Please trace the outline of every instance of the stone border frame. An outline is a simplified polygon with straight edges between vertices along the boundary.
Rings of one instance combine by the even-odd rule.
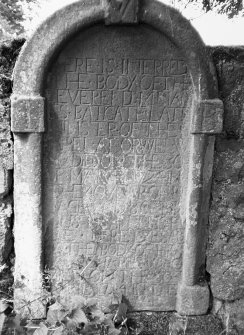
[[[107,13],[111,4],[110,0],[87,0],[74,3],[57,11],[40,26],[25,45],[18,59],[14,72],[14,86],[12,98],[12,131],[14,135],[14,160],[15,164],[14,177],[14,195],[15,223],[14,227],[16,260],[15,265],[15,306],[17,310],[22,307],[25,301],[32,301],[31,309],[32,315],[37,318],[45,317],[45,307],[39,299],[44,293],[42,286],[42,208],[41,175],[42,135],[44,128],[44,107],[43,88],[45,80],[45,75],[53,58],[69,38],[76,33],[96,23],[108,23]],[[217,82],[214,66],[199,35],[187,20],[175,9],[153,0],[139,0],[138,23],[147,24],[166,35],[180,50],[185,57],[192,81],[194,93],[194,100],[191,117],[191,131],[190,158],[187,195],[185,206],[185,238],[183,256],[182,277],[178,289],[176,309],[178,313],[186,315],[196,315],[205,314],[209,307],[209,289],[203,278],[205,269],[200,269],[205,262],[205,256],[209,199],[211,181],[215,134],[221,132],[222,124],[223,104],[218,98]]]

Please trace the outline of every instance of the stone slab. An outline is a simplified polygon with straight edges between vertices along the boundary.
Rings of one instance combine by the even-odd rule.
[[[117,295],[125,294],[135,310],[175,310],[178,281],[181,275],[184,228],[181,222],[180,211],[181,184],[181,180],[186,172],[187,158],[185,149],[189,132],[186,120],[190,116],[191,83],[186,64],[175,46],[165,37],[147,26],[139,27],[110,27],[96,26],[82,33],[67,45],[53,65],[49,74],[46,88],[47,108],[47,131],[44,135],[43,178],[43,213],[45,232],[45,265],[55,268],[56,285],[67,283],[62,295],[69,296],[75,292],[86,296],[95,295],[105,304],[113,302]],[[84,274],[85,282],[79,276],[80,270],[92,260]]]
[[[108,83],[113,86],[107,87],[107,91],[114,91],[114,78],[111,75],[119,69],[121,70],[121,64],[118,67],[109,53],[107,58],[105,56],[105,67],[104,62],[97,62],[98,67],[95,65],[95,72],[94,72],[94,64],[96,64],[96,59],[91,51],[96,51],[100,41],[95,41],[95,43],[86,48],[88,52],[85,57],[76,57],[75,64],[77,65],[78,60],[85,60],[83,65],[79,62],[78,81],[76,70],[72,70],[74,64],[72,57],[75,57],[72,51],[70,58],[71,62],[56,62],[65,66],[53,80],[51,75],[46,78],[50,63],[68,40],[89,26],[106,21],[107,9],[104,1],[95,0],[99,3],[98,6],[93,6],[87,10],[87,6],[90,3],[94,4],[94,2],[76,2],[60,10],[49,19],[46,20],[26,45],[19,59],[15,72],[14,94],[21,96],[21,95],[34,96],[43,94],[44,81],[47,79],[49,85],[54,87],[58,94],[53,96],[48,91],[46,97],[57,102],[56,99],[59,99],[58,103],[50,106],[55,112],[50,114],[50,124],[48,126],[53,129],[54,137],[50,136],[52,146],[44,146],[44,149],[49,149],[45,152],[46,158],[51,153],[50,166],[57,164],[57,171],[62,173],[57,173],[58,179],[52,169],[48,169],[48,160],[43,161],[42,167],[44,171],[43,184],[45,184],[45,179],[53,181],[43,198],[45,205],[41,209],[39,196],[31,200],[31,220],[27,223],[33,232],[39,247],[43,236],[44,241],[48,241],[49,246],[45,248],[46,255],[42,258],[39,248],[38,251],[33,255],[23,252],[23,258],[21,253],[25,245],[26,238],[23,238],[19,246],[23,246],[16,252],[16,259],[18,254],[19,259],[28,259],[28,264],[26,262],[19,262],[18,275],[26,271],[26,282],[32,281],[31,274],[36,273],[39,278],[42,259],[44,259],[44,266],[56,263],[57,258],[54,251],[55,251],[56,240],[61,243],[57,255],[60,253],[59,265],[54,267],[57,279],[52,286],[58,289],[58,281],[61,280],[62,287],[66,287],[66,296],[74,292],[73,289],[76,291],[81,287],[80,292],[82,293],[85,282],[87,287],[85,289],[87,295],[97,295],[96,289],[98,288],[102,290],[100,298],[109,298],[110,301],[121,296],[121,293],[125,293],[131,297],[133,301],[133,285],[137,288],[139,287],[140,292],[137,294],[140,296],[145,292],[148,299],[143,296],[141,298],[143,300],[143,309],[150,305],[150,298],[156,296],[161,300],[159,303],[161,305],[154,308],[162,310],[164,307],[161,302],[163,301],[170,308],[164,294],[163,299],[160,296],[161,291],[154,288],[152,284],[153,292],[146,292],[146,287],[137,281],[141,278],[147,282],[145,279],[149,271],[145,272],[142,277],[141,273],[138,276],[134,276],[135,268],[133,267],[132,276],[127,276],[127,274],[132,267],[125,262],[125,265],[122,263],[126,270],[126,281],[123,276],[117,276],[118,263],[114,262],[118,258],[113,248],[108,248],[105,252],[113,252],[112,255],[106,255],[104,264],[97,258],[103,256],[97,245],[106,245],[106,237],[113,237],[115,242],[118,234],[120,239],[122,235],[120,221],[114,220],[114,215],[106,217],[102,211],[102,216],[94,216],[94,211],[92,207],[98,203],[96,214],[101,214],[101,208],[105,204],[112,207],[116,204],[115,211],[112,211],[116,218],[118,217],[117,208],[123,208],[120,203],[131,206],[132,201],[129,203],[122,200],[125,197],[127,201],[126,192],[133,192],[135,189],[134,186],[141,186],[141,180],[136,179],[138,175],[130,172],[129,177],[131,181],[131,176],[137,181],[130,187],[128,182],[125,187],[116,187],[121,184],[121,173],[120,168],[124,168],[123,172],[131,169],[131,162],[133,167],[133,155],[136,162],[135,157],[138,156],[138,147],[133,145],[132,161],[130,156],[128,165],[123,166],[125,160],[127,162],[127,155],[129,156],[129,152],[124,152],[124,150],[131,150],[128,137],[132,137],[132,140],[140,140],[144,137],[143,133],[149,131],[149,139],[158,140],[150,135],[155,132],[155,125],[152,128],[150,122],[154,121],[167,126],[166,130],[166,145],[158,145],[164,148],[169,155],[164,155],[165,152],[149,146],[149,150],[140,153],[143,156],[142,163],[146,161],[148,165],[145,167],[149,169],[161,167],[163,172],[168,176],[167,172],[172,170],[171,166],[173,167],[173,170],[180,170],[176,174],[169,174],[170,178],[166,181],[164,174],[161,176],[156,174],[155,179],[156,187],[162,186],[166,195],[162,192],[159,197],[161,206],[164,209],[165,203],[167,204],[171,201],[174,203],[173,210],[171,208],[166,214],[159,217],[161,223],[169,222],[174,226],[163,230],[166,232],[167,242],[173,240],[174,243],[167,245],[168,249],[174,256],[177,255],[173,247],[180,248],[182,244],[187,243],[187,239],[184,241],[183,234],[184,225],[182,224],[180,233],[182,237],[175,242],[175,235],[177,235],[178,229],[175,229],[175,225],[179,223],[182,217],[184,221],[185,212],[189,211],[189,202],[180,209],[180,194],[184,203],[186,193],[192,192],[192,179],[196,174],[197,171],[199,181],[202,176],[202,162],[195,169],[189,169],[189,156],[194,157],[197,155],[194,145],[190,144],[187,138],[189,134],[190,114],[187,109],[185,103],[194,108],[195,104],[192,104],[189,98],[189,93],[191,97],[190,77],[194,86],[194,91],[199,98],[208,99],[209,97],[217,97],[215,75],[210,59],[205,51],[205,48],[196,31],[192,27],[177,11],[156,1],[140,1],[141,6],[139,14],[140,23],[150,24],[152,31],[158,35],[153,34],[153,38],[145,39],[146,34],[143,36],[139,45],[136,44],[137,33],[140,33],[139,29],[136,34],[129,34],[125,43],[124,36],[121,40],[123,43],[120,43],[120,39],[116,40],[113,30],[106,30],[110,33],[108,44],[100,46],[99,55],[111,51],[112,54],[118,52],[120,58],[125,50],[130,52],[134,46],[138,46],[136,51],[143,51],[135,58],[136,53],[129,57],[127,53],[124,58],[126,63],[121,62],[123,71],[125,69],[126,73],[122,72],[122,76],[126,76],[118,80],[120,86],[115,89],[125,90],[128,92],[120,94],[112,94],[114,99],[120,101],[119,107],[135,107],[134,112],[135,119],[124,119],[121,117],[120,123],[129,123],[130,128],[124,134],[125,128],[119,128],[119,134],[116,134],[116,127],[112,126],[113,119],[110,119],[110,111],[106,107],[106,94],[95,94],[96,103],[100,98],[103,100],[98,103],[99,106],[104,108],[104,114],[109,120],[104,121],[110,124],[107,131],[105,131],[105,136],[100,131],[102,127],[99,127],[99,133],[93,132],[96,127],[91,127],[91,123],[97,121],[101,123],[100,114],[98,120],[93,119],[94,114],[89,121],[89,110],[87,115],[87,109],[83,110],[83,107],[78,118],[76,113],[76,99],[79,101],[82,95],[82,104],[80,100],[80,105],[89,105],[89,85],[93,86],[94,82],[104,85],[101,82],[101,77],[95,81],[91,79],[91,74],[98,75],[106,75],[105,88]],[[193,285],[198,282],[199,276],[198,266],[195,265],[200,262],[204,256],[204,251],[202,250],[195,254],[192,252],[190,257],[184,256],[183,268],[187,268],[193,275],[190,276],[195,280],[189,280],[184,276],[184,284]],[[143,265],[145,263],[145,269],[155,258],[150,256],[158,253],[158,246],[161,247],[161,241],[157,243],[156,252],[143,248],[143,252],[139,249],[139,253],[132,249],[133,252],[132,256],[137,256],[137,265]],[[21,161],[20,171],[23,169],[26,173],[21,179],[23,182],[32,187],[34,184],[29,185],[29,179],[34,181],[38,190],[41,188],[39,175],[36,173],[36,169],[31,169],[27,163],[27,171],[23,162]],[[101,137],[106,136],[105,140],[109,140],[113,144],[109,146],[109,153],[106,152],[107,146],[102,143],[102,147],[99,147],[98,153],[99,166],[93,166],[97,161],[94,158],[93,143],[96,145],[97,136],[100,143]],[[25,134],[17,133],[15,138],[15,150],[17,149],[16,143],[21,143],[19,157],[22,149],[24,155],[26,149],[26,140],[29,137]],[[76,238],[80,240],[74,246],[70,243],[69,238],[73,241],[71,234],[68,232],[81,224],[85,236],[82,235],[76,234]],[[87,175],[83,175],[85,168],[92,171],[92,175],[96,177],[96,173],[93,173],[96,167],[100,171],[104,169],[102,181],[95,179],[86,179]],[[65,101],[62,100],[62,90],[71,92],[71,101],[67,104],[75,106],[75,112],[71,109],[71,114],[69,108],[66,110]],[[187,65],[189,66],[190,76],[184,72],[186,67],[181,55],[178,54],[179,58],[175,58],[175,46],[178,46],[187,59]],[[194,251],[194,243],[198,241],[195,239],[201,235],[192,234],[188,222],[185,236],[191,235],[191,244],[189,247]],[[163,87],[164,80],[154,80],[156,77],[165,77],[166,96],[160,95],[160,104],[156,97],[160,93],[160,83]],[[162,273],[158,281],[166,281],[166,287],[170,286],[168,283],[174,284],[167,272]],[[42,209],[51,208],[50,212],[46,211],[46,223],[43,232],[40,230],[41,227]],[[144,214],[156,214],[158,209],[151,211],[150,206],[143,209],[145,212],[142,212],[143,222],[142,227],[148,227],[148,224],[144,222]],[[137,229],[137,223],[134,225],[136,234],[131,234],[131,230],[128,232],[129,237],[132,235],[141,238],[141,232],[145,232],[144,229]],[[155,46],[161,48],[160,57],[150,58],[158,49],[153,46],[154,39],[159,39]],[[16,219],[16,226],[21,227],[21,223],[24,221],[25,213],[20,211],[21,215]],[[135,202],[139,198],[137,195],[144,197],[151,192],[141,191],[141,188],[138,187],[138,192],[136,192]],[[205,147],[205,136],[193,136],[196,139],[196,144],[202,142],[202,147]],[[79,151],[78,158],[74,160],[70,157],[68,148],[71,147],[71,151]],[[73,51],[86,44],[83,39],[73,46]],[[175,305],[173,301],[175,298],[176,290],[173,292],[171,290],[168,295],[170,296],[170,304]],[[115,201],[108,194],[115,182]],[[68,216],[72,213],[84,213],[73,221]],[[81,253],[78,261],[72,256],[79,256],[79,248],[81,244],[87,253]],[[127,218],[131,216],[130,209],[125,217],[123,212],[118,214],[123,214],[122,223],[127,223]],[[81,78],[88,73],[81,71],[84,64],[86,71],[89,71],[88,81]],[[75,183],[70,183],[71,173],[73,173],[72,178],[76,173],[78,179]],[[71,141],[78,130],[78,143],[76,145]],[[80,137],[94,138],[92,141],[83,141],[80,146]],[[170,268],[161,264],[162,268],[159,267],[156,270],[164,268],[174,275],[175,273]],[[17,196],[23,199],[23,191],[17,187]],[[118,154],[121,150],[126,159],[117,160]],[[183,116],[181,122],[176,116],[182,108]],[[125,140],[127,141],[127,146],[119,146],[117,140],[121,138],[121,144]],[[124,117],[127,113],[117,112],[112,116],[117,119],[117,113],[119,118],[121,114]],[[114,223],[117,230],[107,229],[108,236],[106,230],[109,225]],[[157,204],[153,196],[149,195],[149,203]],[[159,257],[163,254],[164,257],[170,258],[165,251],[163,253],[159,247]],[[162,130],[164,130],[161,126],[158,128],[160,135],[159,140],[163,140]],[[170,215],[173,215],[179,211],[176,221],[171,220]],[[28,273],[27,269],[37,264],[39,267]],[[181,153],[177,158],[171,159],[171,155],[173,155],[178,151]],[[59,157],[54,156],[62,152],[64,157],[59,163]],[[116,285],[122,281],[127,287],[132,288],[131,292],[129,290],[126,291],[125,285]],[[174,134],[172,137],[178,138],[170,143],[167,138]],[[150,61],[155,60],[152,73],[148,69],[152,66],[153,61],[150,66]],[[63,161],[68,161],[68,164],[74,164],[63,168]],[[201,189],[197,191],[197,199],[201,199]],[[144,233],[150,237],[151,231],[155,231],[152,228]],[[128,100],[137,104],[135,106],[128,106]],[[65,82],[75,86],[74,87],[62,86]],[[160,118],[167,113],[167,118],[161,122]],[[204,222],[196,220],[196,225],[200,224],[205,226]],[[135,110],[143,107],[144,112],[140,113]],[[97,192],[92,192],[91,197],[88,194],[89,188]],[[169,238],[167,232],[173,230],[174,233]],[[75,87],[78,84],[78,90],[81,92],[77,96]],[[20,229],[17,234],[18,237],[24,235]],[[103,90],[100,86],[90,91]],[[114,161],[111,156],[116,157],[115,165],[110,166]],[[99,73],[99,63],[102,64],[102,72]],[[15,296],[15,303],[18,298],[21,299],[21,294]],[[82,174],[77,174],[77,170],[81,167]],[[128,244],[127,237],[122,241],[124,244]],[[141,164],[135,168],[139,170],[144,166]],[[55,191],[53,195],[52,183],[55,184]],[[143,114],[149,115],[149,120],[144,118]],[[201,207],[201,200],[197,204],[197,209]],[[175,265],[171,258],[170,266],[174,267]],[[143,91],[149,91],[149,95],[142,94]],[[171,191],[176,182],[175,193]],[[28,152],[27,155],[33,157],[33,152]],[[102,285],[100,279],[99,274],[103,275]],[[38,147],[38,158],[42,148]],[[65,233],[58,234],[64,227]],[[72,119],[79,119],[78,125]],[[133,73],[137,75],[134,78],[129,76]],[[154,75],[160,73],[160,66],[162,70],[162,75]],[[180,274],[181,271],[178,268],[174,270]],[[160,119],[153,120],[156,114]],[[169,59],[163,57],[169,53]],[[140,144],[139,150],[145,150],[140,148],[145,146]],[[88,153],[90,154],[88,160],[85,155]],[[79,197],[83,201],[80,203],[77,200]],[[79,228],[73,231],[80,233]],[[160,65],[160,57],[164,58]],[[150,127],[143,125],[143,123],[149,124]],[[117,206],[117,199],[120,201],[119,206]],[[18,276],[15,277],[17,283],[19,279]],[[189,175],[190,182],[186,183]],[[171,165],[167,171],[167,164]],[[97,187],[90,188],[90,184]],[[154,83],[152,88],[149,82]],[[113,231],[113,235],[110,236],[110,231]],[[24,289],[25,293],[28,294],[28,290]],[[171,126],[172,119],[174,124],[173,127]],[[117,29],[117,24],[112,27]],[[189,77],[185,82],[184,77]],[[202,78],[199,86],[199,78]],[[139,123],[139,127],[133,125]],[[54,202],[54,210],[51,210]],[[34,286],[29,288],[36,290]],[[144,42],[149,40],[150,44]],[[171,51],[168,50],[169,43]],[[153,78],[151,82],[150,73]],[[127,62],[127,59],[134,60]],[[143,136],[140,137],[140,130]],[[135,279],[134,283],[130,278]],[[86,38],[90,40],[90,35]],[[68,71],[70,76],[68,81]],[[177,78],[172,80],[172,76]],[[137,114],[142,114],[139,118]],[[79,176],[83,177],[79,181]],[[116,247],[119,243],[114,243]],[[109,270],[107,274],[104,270]],[[182,126],[179,130],[178,125]],[[88,84],[88,87],[82,86]],[[70,166],[77,169],[71,169]],[[58,211],[61,208],[63,212]],[[113,285],[115,276],[115,285]],[[159,288],[162,288],[161,282]],[[169,40],[164,37],[168,36]],[[140,29],[144,26],[140,25]],[[153,156],[151,160],[150,154]],[[157,163],[157,159],[161,157]],[[38,286],[40,283],[38,278]],[[134,92],[134,87],[137,87]],[[60,109],[55,111],[55,108]],[[142,204],[139,202],[139,207]],[[131,221],[128,226],[131,226]],[[20,279],[23,281],[23,276]],[[50,83],[49,80],[55,84]],[[127,82],[126,86],[122,88]],[[157,133],[157,126],[156,126],[156,133]],[[60,222],[57,221],[61,218]],[[114,105],[108,107],[114,107]],[[169,107],[170,111],[166,107]],[[89,186],[85,188],[83,186]],[[18,201],[15,202],[18,205]]]

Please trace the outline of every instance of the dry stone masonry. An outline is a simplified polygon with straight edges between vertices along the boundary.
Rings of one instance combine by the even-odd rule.
[[[13,144],[10,126],[10,105],[11,83],[11,78],[14,65],[20,50],[23,43],[23,40],[1,43],[0,48],[0,158],[1,156],[0,165],[0,268],[0,285],[1,297],[6,298],[6,293],[11,293],[12,291],[13,278],[11,273],[11,269],[13,262],[14,251],[12,227],[13,227],[13,209],[12,188],[13,182],[12,178],[13,174]]]

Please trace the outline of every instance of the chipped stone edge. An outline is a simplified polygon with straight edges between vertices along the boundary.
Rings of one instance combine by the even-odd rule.
[[[15,96],[42,96],[46,72],[54,54],[72,35],[96,23],[105,22],[107,8],[102,0],[97,2],[97,6],[90,6],[88,0],[74,3],[58,11],[41,24],[22,50],[15,67],[14,76],[14,86],[13,91]],[[139,2],[140,6],[138,15],[139,23],[144,23],[163,33],[179,48],[186,58],[191,76],[197,101],[216,99],[218,95],[216,75],[213,64],[201,39],[196,31],[191,25],[177,10],[156,1],[143,0]],[[201,225],[205,226],[206,222],[201,219],[202,198],[203,188],[201,184],[204,163],[200,158],[199,153],[204,154],[208,136],[204,134],[193,134],[191,141],[190,163],[188,179],[188,196],[187,203],[185,236],[182,275],[182,280],[179,287],[185,287],[196,291],[196,295],[189,309],[182,310],[180,301],[184,301],[184,290],[179,289],[177,297],[177,309],[184,314],[190,315],[203,314],[195,306],[198,294],[200,299],[202,292],[198,283],[198,265],[205,256],[204,242],[200,254],[195,252],[200,238],[205,240],[207,236],[201,236]],[[15,236],[19,241],[19,245],[16,251],[16,260],[15,281],[19,280],[25,286],[21,291],[21,295],[16,289],[15,298],[15,305],[19,306],[23,296],[34,297],[41,288],[42,255],[41,250],[42,229],[41,224],[41,197],[33,198],[29,197],[31,212],[30,210],[27,225],[36,240],[38,247],[34,256],[24,254],[19,250],[29,242],[29,238],[21,233],[22,216],[15,216]],[[28,179],[36,180],[41,190],[40,171],[35,174],[35,169],[29,168],[21,176],[21,180],[28,185]],[[19,172],[15,173],[15,211],[18,211],[19,197],[22,197],[18,180],[18,174],[20,179],[21,170],[26,168],[20,162]],[[26,138],[15,132],[15,151],[26,151]],[[29,133],[28,138],[31,143],[41,141],[41,133]],[[45,317],[45,310],[37,308],[34,317]],[[33,261],[37,266],[30,275],[26,269],[33,266]],[[37,279],[34,286],[32,275],[36,270]],[[192,111],[192,115],[200,113],[195,105]],[[209,150],[209,156],[213,158],[213,145]],[[30,149],[32,143],[26,153],[34,158]],[[41,156],[41,145],[37,144],[38,151]],[[192,221],[191,208],[196,215]],[[23,281],[21,275],[24,269],[25,273]],[[26,264],[20,259],[24,257]],[[15,159],[16,167],[18,164],[17,159]],[[193,169],[196,163],[197,169]]]

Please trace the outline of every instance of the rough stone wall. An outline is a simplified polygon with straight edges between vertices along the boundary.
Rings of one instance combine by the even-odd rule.
[[[191,335],[196,334],[206,335],[235,334],[244,334],[244,182],[244,48],[232,48],[220,47],[218,48],[210,48],[215,63],[219,81],[220,97],[224,102],[225,113],[224,118],[224,132],[217,138],[216,146],[209,225],[209,241],[207,253],[207,270],[209,274],[212,297],[212,304],[210,314],[202,317],[179,317],[173,313],[134,313],[130,315],[131,328],[136,328],[141,335],[166,334],[176,335],[183,334]],[[14,256],[12,228],[12,182],[13,154],[12,137],[10,131],[10,107],[9,98],[12,86],[11,75],[16,58],[23,43],[23,40],[6,43],[0,46],[0,298],[7,297],[3,292],[9,294],[12,287],[12,271]]]
[[[236,48],[217,47],[210,49],[212,53],[217,72],[218,77],[220,97],[224,103],[224,130],[222,134],[217,137],[212,189],[212,197],[209,224],[209,241],[207,255],[207,271],[209,272],[211,280],[211,289],[213,297],[213,312],[221,316],[223,320],[225,327],[231,334],[244,334],[244,93],[244,47]]]
[[[12,88],[12,83],[11,79],[13,68],[23,42],[23,40],[8,41],[0,45],[0,297],[6,297],[6,294],[11,294],[12,282],[12,268],[14,260],[13,240],[12,229],[13,213],[12,208],[13,204],[12,197],[13,155],[13,145],[12,136],[10,130],[10,96]]]

